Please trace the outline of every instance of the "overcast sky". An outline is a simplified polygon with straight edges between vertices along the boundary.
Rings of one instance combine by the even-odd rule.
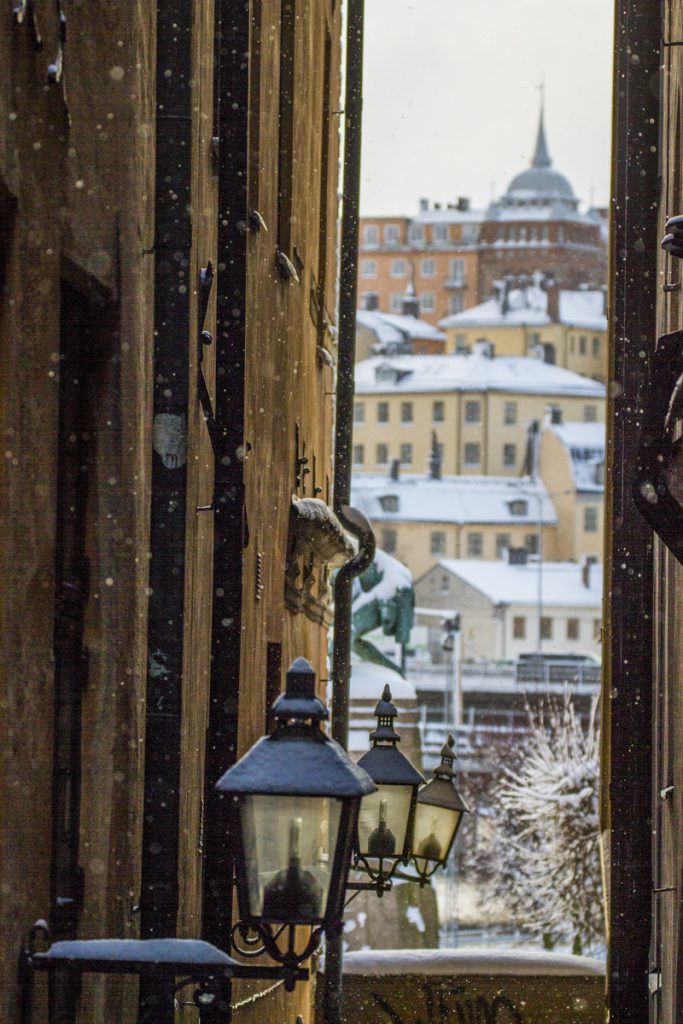
[[[366,21],[363,144],[362,213],[410,214],[416,210],[420,196],[445,203],[461,195],[470,196],[475,207],[504,191],[511,177],[529,164],[538,124],[539,82],[545,82],[546,131],[553,166],[567,176],[580,200],[606,206],[609,195],[613,0],[365,0]]]

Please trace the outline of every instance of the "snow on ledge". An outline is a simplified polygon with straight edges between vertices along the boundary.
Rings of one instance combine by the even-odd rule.
[[[430,975],[527,976],[605,976],[605,962],[586,957],[532,950],[516,950],[470,947],[461,949],[356,951],[345,953],[343,960],[344,974],[364,976]]]

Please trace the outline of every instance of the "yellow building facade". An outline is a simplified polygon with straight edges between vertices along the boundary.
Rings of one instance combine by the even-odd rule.
[[[605,422],[605,390],[603,385],[532,358],[488,358],[477,353],[470,356],[407,356],[390,359],[378,357],[357,365],[353,463],[354,473],[385,472],[396,459],[407,472],[425,472],[436,440],[443,475],[471,475],[520,476],[525,465],[530,421],[542,421],[549,408],[555,408],[568,421]]]
[[[376,475],[365,474],[354,477],[352,495],[353,505],[363,511],[371,521],[380,548],[398,559],[410,569],[416,580],[441,559],[507,560],[509,549],[516,548],[535,556],[541,549],[543,558],[553,561],[559,557],[558,519],[551,499],[542,485],[525,479],[468,476],[438,479],[422,476],[401,476],[398,480]]]
[[[606,380],[607,354],[607,322],[604,309],[605,297],[602,289],[558,291],[554,285],[511,288],[502,282],[496,295],[475,307],[443,319],[438,323],[446,333],[445,352],[450,354],[473,352],[478,344],[491,345],[495,355],[520,357],[536,354],[552,365],[556,365],[600,382]]]
[[[555,423],[547,422],[541,431],[538,466],[540,475],[553,498],[558,520],[558,559],[577,561],[585,556],[602,562],[604,538],[604,471],[605,449],[604,429],[601,424],[579,423]]]

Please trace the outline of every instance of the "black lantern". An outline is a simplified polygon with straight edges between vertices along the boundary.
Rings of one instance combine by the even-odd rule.
[[[445,867],[464,813],[470,810],[456,786],[456,774],[453,764],[456,755],[454,737],[450,734],[441,751],[441,762],[434,770],[432,780],[420,790],[417,800],[413,837],[413,862],[423,885],[439,866]]]
[[[216,784],[217,791],[232,796],[238,804],[241,845],[235,862],[242,934],[245,925],[257,931],[271,955],[275,955],[268,936],[273,934],[270,925],[310,925],[324,928],[341,922],[352,845],[361,799],[376,788],[367,773],[352,762],[344,750],[323,732],[321,724],[328,716],[327,708],[315,694],[315,674],[307,660],[298,657],[287,673],[285,693],[274,703],[273,712],[277,725],[272,735],[260,739]]]
[[[393,720],[399,712],[393,702],[390,688],[387,684],[374,712],[378,720],[377,728],[369,735],[374,746],[359,759],[358,766],[366,771],[376,785],[378,790],[362,798],[355,847],[355,865],[369,874],[380,896],[400,862],[408,863],[411,852],[413,819],[419,785],[425,781],[423,776],[397,748],[400,737],[393,727]]]

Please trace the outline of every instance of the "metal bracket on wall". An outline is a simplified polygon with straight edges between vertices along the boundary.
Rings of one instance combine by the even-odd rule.
[[[203,367],[203,357],[204,347],[211,345],[213,341],[211,333],[203,328],[205,320],[214,276],[211,262],[209,261],[206,268],[202,268],[200,272],[198,294],[198,314],[197,385],[198,397],[204,417],[213,451],[216,453],[217,441],[217,429],[213,406],[204,374]]]
[[[36,14],[34,3],[30,0],[15,0],[13,7],[13,11],[14,19],[17,24],[23,24],[27,14],[30,15],[31,25],[33,32],[35,48],[39,51],[43,48],[43,39],[40,30]]]

